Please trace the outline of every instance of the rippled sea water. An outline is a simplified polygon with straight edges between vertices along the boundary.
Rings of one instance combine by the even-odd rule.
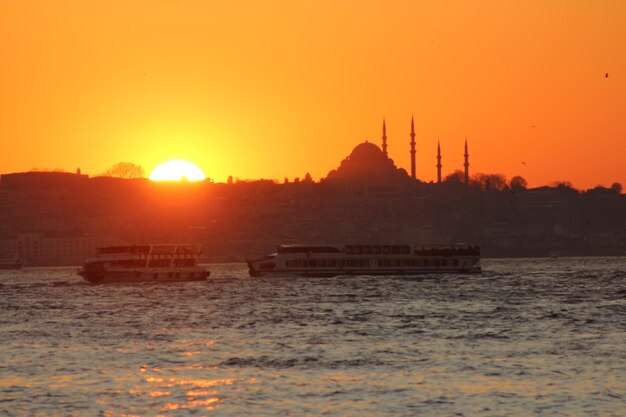
[[[0,414],[22,416],[216,415],[221,416],[388,416],[531,416],[622,416],[626,414],[626,258],[561,258],[484,260],[482,276],[436,275],[410,277],[249,278],[244,264],[210,265],[212,275],[207,282],[90,285],[82,281],[73,268],[37,268],[0,272]]]

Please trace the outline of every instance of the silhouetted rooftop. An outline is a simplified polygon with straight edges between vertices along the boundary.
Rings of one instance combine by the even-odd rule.
[[[0,175],[0,184],[3,189],[28,188],[65,188],[85,184],[89,178],[88,175],[64,172],[43,172],[31,171],[33,172],[10,173]]]
[[[381,161],[388,159],[384,154],[380,148],[372,143],[366,141],[366,142],[361,143],[355,147],[348,158],[353,161],[360,161],[364,163],[372,162]]]
[[[337,169],[329,172],[326,178],[327,181],[337,181],[367,183],[379,184],[379,185],[396,183],[399,181],[407,181],[409,178],[405,170],[397,168],[392,160],[386,156],[380,148],[374,144],[366,141],[357,145],[353,150],[350,155],[343,160]]]

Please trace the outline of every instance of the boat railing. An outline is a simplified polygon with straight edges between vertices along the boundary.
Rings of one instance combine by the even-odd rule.
[[[420,248],[416,248],[414,252],[416,255],[429,256],[480,256],[480,246],[473,246],[433,247],[429,248],[425,247]]]

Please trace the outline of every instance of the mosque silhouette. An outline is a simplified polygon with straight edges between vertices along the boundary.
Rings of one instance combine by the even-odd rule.
[[[379,147],[373,143],[366,141],[357,145],[347,157],[342,161],[337,169],[330,171],[324,181],[335,182],[343,181],[348,182],[360,181],[370,183],[398,183],[416,181],[416,147],[414,121],[412,116],[411,121],[410,141],[411,173],[402,168],[398,168],[388,154],[387,147],[386,122],[383,118],[382,133],[382,146]],[[464,184],[469,185],[469,161],[468,144],[466,138],[464,153]],[[437,150],[437,182],[441,183],[442,179],[441,147],[438,141]]]

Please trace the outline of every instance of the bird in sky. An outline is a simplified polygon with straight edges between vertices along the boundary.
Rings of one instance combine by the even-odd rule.
[[[608,72],[606,73],[605,74],[605,78],[608,78],[609,76]]]

